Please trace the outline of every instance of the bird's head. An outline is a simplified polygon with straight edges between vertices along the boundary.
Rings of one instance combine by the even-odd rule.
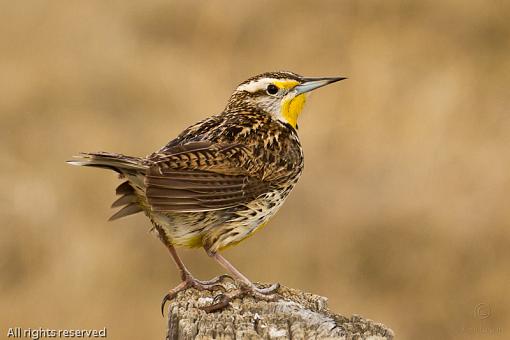
[[[344,77],[307,78],[291,72],[282,71],[280,72],[271,72],[260,74],[245,81],[238,86],[232,95],[227,106],[226,110],[231,111],[235,111],[253,108],[259,109],[271,115],[273,119],[289,124],[295,128],[297,127],[297,120],[304,106],[307,94],[313,90],[347,78]]]

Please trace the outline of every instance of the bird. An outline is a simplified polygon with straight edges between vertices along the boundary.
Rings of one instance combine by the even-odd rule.
[[[120,196],[111,206],[119,209],[109,220],[114,220],[142,212],[149,218],[152,225],[151,229],[167,248],[179,271],[182,282],[165,295],[161,308],[181,291],[191,287],[202,290],[226,290],[218,283],[226,277],[240,284],[242,294],[249,294],[257,298],[268,300],[273,299],[279,287],[278,283],[265,287],[258,287],[221,255],[221,251],[239,243],[261,229],[280,208],[300,178],[304,167],[304,156],[298,133],[298,120],[310,91],[348,78],[345,77],[327,77],[309,78],[286,70],[259,74],[240,83],[231,95],[224,110],[189,127],[157,151],[143,157],[135,157],[109,152],[83,152],[67,162],[73,165],[101,168],[115,171],[123,181],[116,189],[116,194]],[[202,281],[195,278],[178,255],[176,247],[201,248],[229,273],[208,281]],[[222,295],[222,304],[230,298]]]

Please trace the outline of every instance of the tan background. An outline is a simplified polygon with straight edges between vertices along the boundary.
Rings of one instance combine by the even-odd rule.
[[[0,330],[3,337],[8,327],[107,328],[110,339],[162,339],[166,326],[158,311],[162,294],[178,283],[178,275],[163,246],[148,233],[149,223],[142,215],[107,224],[117,179],[113,173],[92,169],[72,168],[63,162],[78,151],[106,150],[144,156],[163,145],[190,124],[222,110],[232,89],[247,77],[264,71],[286,69],[310,76],[349,76],[348,80],[318,91],[312,96],[300,121],[300,133],[306,154],[305,174],[285,205],[264,231],[224,254],[253,280],[280,283],[330,297],[330,308],[344,314],[358,313],[391,326],[401,339],[510,338],[510,212],[508,203],[510,188],[510,57],[510,4],[503,1],[269,1],[245,2],[223,1],[150,1],[12,1],[3,3],[0,17],[1,208],[0,251]],[[207,278],[222,272],[201,250],[180,252],[197,277]],[[482,315],[490,309],[489,317],[480,321],[474,310],[481,303]]]

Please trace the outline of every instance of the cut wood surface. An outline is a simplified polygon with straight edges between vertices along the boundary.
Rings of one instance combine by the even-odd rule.
[[[393,339],[394,335],[393,331],[384,325],[357,315],[347,317],[333,313],[327,308],[327,298],[281,286],[278,291],[279,299],[274,301],[261,301],[249,296],[233,299],[228,306],[218,311],[207,313],[201,308],[211,305],[214,297],[218,292],[199,291],[191,288],[179,293],[175,299],[171,300],[167,306],[168,320],[167,340],[182,339],[369,339],[373,340]]]

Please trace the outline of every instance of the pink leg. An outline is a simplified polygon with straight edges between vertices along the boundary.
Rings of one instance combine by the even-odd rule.
[[[179,292],[187,289],[191,287],[201,290],[210,290],[208,291],[219,290],[226,291],[225,287],[219,283],[226,278],[231,278],[227,275],[222,275],[215,278],[211,280],[205,281],[201,281],[194,278],[191,273],[187,268],[178,255],[174,247],[170,244],[165,244],[168,250],[174,261],[179,269],[182,281],[179,285],[170,290],[169,293],[164,296],[161,306],[162,315],[166,302],[174,298]]]
[[[225,269],[229,272],[244,285],[243,289],[248,293],[250,293],[256,297],[260,298],[265,300],[274,298],[273,294],[279,289],[279,285],[280,284],[276,283],[266,288],[259,288],[254,285],[250,280],[239,271],[228,261],[222,256],[218,253],[214,253],[206,250],[209,256],[213,258]]]

